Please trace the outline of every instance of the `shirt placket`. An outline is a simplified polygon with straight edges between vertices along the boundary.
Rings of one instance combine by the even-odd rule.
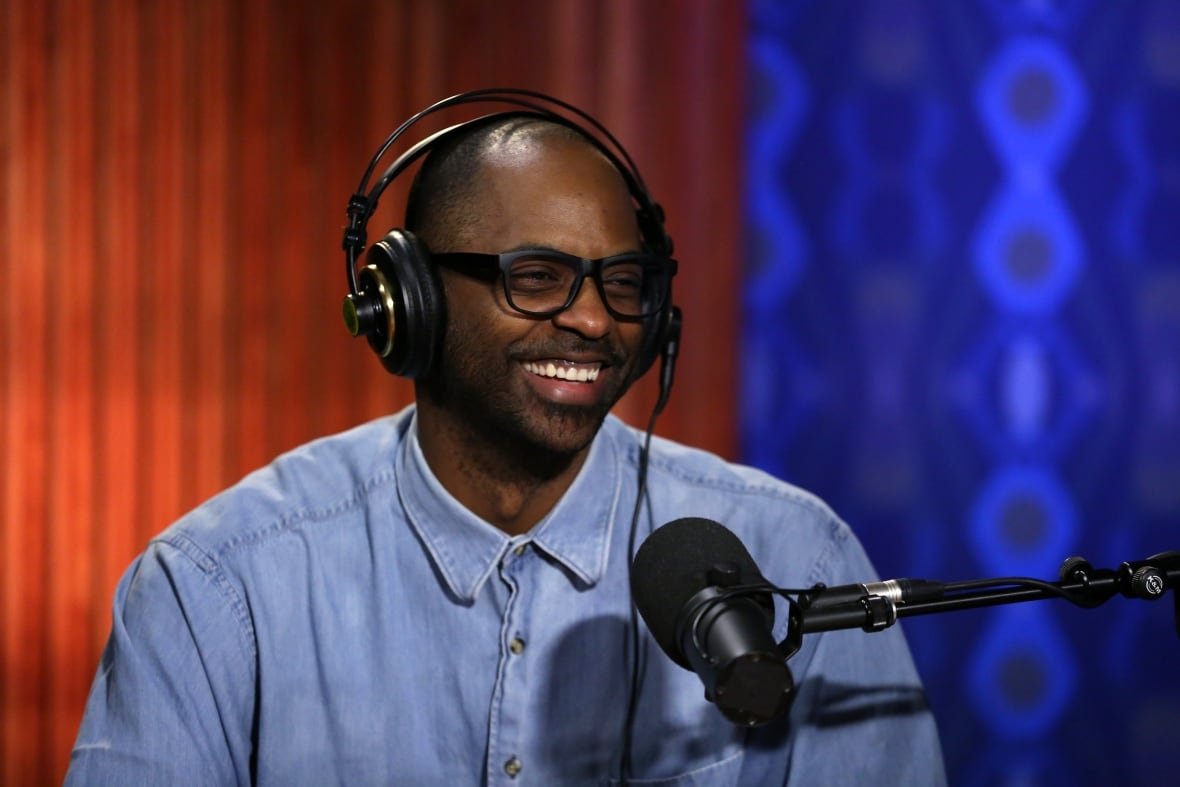
[[[501,623],[499,657],[495,687],[493,693],[488,743],[487,784],[492,785],[511,785],[515,787],[527,781],[528,763],[521,747],[521,735],[526,707],[528,636],[525,626],[527,604],[522,597],[520,577],[528,561],[527,545],[521,544],[516,546],[501,559],[498,569],[499,576],[509,592]]]

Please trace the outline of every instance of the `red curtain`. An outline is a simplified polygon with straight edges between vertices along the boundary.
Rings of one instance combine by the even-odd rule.
[[[675,393],[657,431],[726,455],[733,455],[743,24],[743,4],[708,0],[499,0],[338,0],[331,2],[276,0],[10,0],[0,4],[0,627],[0,782],[13,785],[60,782],[110,618],[111,595],[118,576],[150,537],[184,511],[286,448],[402,407],[412,396],[409,383],[386,375],[365,345],[346,336],[338,313],[345,285],[340,239],[345,204],[373,150],[401,119],[442,96],[473,87],[520,86],[554,93],[598,115],[623,141],[666,210],[682,267],[675,293],[687,320]],[[642,426],[654,399],[654,380],[648,378],[616,410]],[[374,230],[398,223],[403,189],[387,194]]]

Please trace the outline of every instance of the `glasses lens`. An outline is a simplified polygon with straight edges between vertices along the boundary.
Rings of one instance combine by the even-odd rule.
[[[506,289],[511,307],[528,314],[547,316],[562,310],[572,299],[573,291],[579,284],[580,260],[570,257],[548,256],[544,251],[519,257],[512,262],[506,282]],[[612,258],[600,267],[598,279],[598,289],[608,307],[617,317],[647,317],[659,311],[667,292],[668,268],[658,258],[636,255]]]
[[[511,265],[506,283],[508,296],[513,307],[526,313],[543,314],[559,310],[563,307],[576,280],[576,272],[569,261],[539,255],[516,258]]]
[[[646,316],[653,297],[655,271],[650,269],[641,261],[623,259],[603,266],[601,273],[601,290],[611,308],[618,313],[625,316]]]

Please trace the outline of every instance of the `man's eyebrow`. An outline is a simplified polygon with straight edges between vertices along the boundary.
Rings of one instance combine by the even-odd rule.
[[[580,258],[580,256],[544,243],[522,243],[508,249],[501,250],[500,253],[524,251],[536,251],[553,253]],[[607,256],[609,257],[624,254],[639,254],[643,253],[641,247],[636,246]]]
[[[526,242],[517,245],[511,248],[502,250],[506,252],[529,251],[541,251],[565,254],[569,253],[545,243],[530,243]]]

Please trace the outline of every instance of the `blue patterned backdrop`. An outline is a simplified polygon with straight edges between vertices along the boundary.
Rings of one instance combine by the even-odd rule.
[[[1018,575],[1054,580],[1065,557],[1079,554],[1104,567],[1180,547],[1180,3],[1173,0],[812,0],[750,0],[746,274],[744,298],[742,423],[744,459],[823,495],[858,532],[883,575],[949,580]],[[942,731],[952,785],[1180,784],[1180,640],[1173,624],[1172,593],[1161,603],[1116,598],[1094,611],[1046,601],[909,619],[904,624]]]

